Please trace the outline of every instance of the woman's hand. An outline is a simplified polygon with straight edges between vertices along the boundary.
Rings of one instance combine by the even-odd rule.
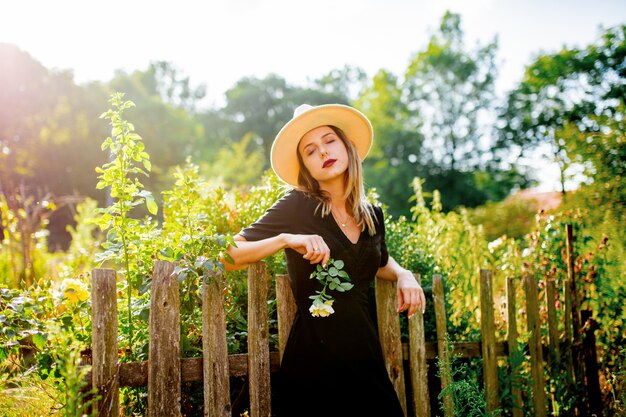
[[[402,270],[397,276],[398,312],[408,310],[408,317],[411,318],[418,310],[422,312],[422,315],[425,312],[426,302],[423,290],[411,272],[407,270]]]
[[[303,258],[309,260],[311,264],[316,264],[321,262],[324,268],[330,257],[330,250],[323,238],[318,235],[283,234],[282,236],[285,242],[285,245],[303,255]]]

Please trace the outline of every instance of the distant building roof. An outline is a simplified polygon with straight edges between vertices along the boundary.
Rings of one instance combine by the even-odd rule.
[[[542,209],[547,211],[559,207],[562,201],[562,193],[557,191],[555,192],[544,192],[531,189],[524,189],[526,190],[521,190],[507,198],[508,201],[515,200],[521,200],[533,203],[535,209],[540,210]]]

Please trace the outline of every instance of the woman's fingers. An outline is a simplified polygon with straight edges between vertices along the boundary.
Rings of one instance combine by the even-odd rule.
[[[398,312],[408,311],[407,312],[409,319],[418,311],[424,313],[426,304],[423,289],[418,285],[413,285],[409,286],[399,286],[398,291]]]
[[[303,243],[305,251],[303,258],[309,260],[311,264],[314,264],[322,262],[324,266],[327,262],[330,256],[330,250],[323,239],[319,236],[315,235],[306,235],[302,238],[304,239]]]

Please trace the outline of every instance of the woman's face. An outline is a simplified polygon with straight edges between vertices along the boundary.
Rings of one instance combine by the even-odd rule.
[[[306,168],[307,168],[312,177],[320,183],[328,182],[338,178],[343,179],[343,175],[349,165],[347,149],[343,142],[329,126],[321,126],[308,132],[303,136],[298,145],[298,151]]]

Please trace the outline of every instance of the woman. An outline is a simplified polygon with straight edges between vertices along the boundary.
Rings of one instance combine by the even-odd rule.
[[[410,318],[419,308],[423,313],[425,306],[424,294],[411,272],[399,266],[388,254],[384,237],[385,232],[382,209],[372,206],[365,200],[361,164],[372,144],[373,132],[369,120],[356,109],[343,105],[332,104],[313,107],[305,104],[297,108],[292,119],[280,131],[274,141],[271,152],[272,167],[279,177],[294,188],[275,204],[256,222],[235,236],[236,246],[227,250],[235,264],[226,264],[227,269],[239,269],[284,249],[291,286],[298,309],[282,360],[277,397],[274,408],[279,416],[404,416],[399,401],[386,371],[375,324],[370,313],[368,291],[374,277],[397,281],[398,295],[398,312],[407,311]],[[320,263],[325,268],[331,259],[342,261],[353,287],[345,292],[327,291],[333,299],[321,313],[311,305],[311,298],[321,290],[321,284],[310,276]]]

